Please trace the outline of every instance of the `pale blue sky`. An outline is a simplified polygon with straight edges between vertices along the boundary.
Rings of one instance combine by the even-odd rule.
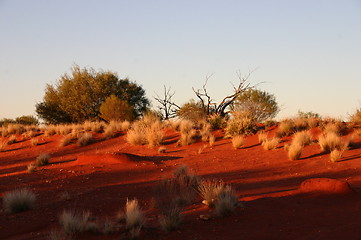
[[[82,67],[115,71],[121,77],[128,77],[144,87],[149,98],[162,93],[163,85],[169,86],[176,91],[174,99],[179,105],[195,97],[191,87],[200,88],[209,74],[214,74],[208,83],[208,91],[218,102],[226,95],[232,92],[232,83],[237,84],[237,70],[245,74],[250,70],[257,69],[250,77],[250,84],[262,83],[260,88],[274,94],[282,108],[278,118],[295,115],[298,110],[319,112],[323,116],[345,117],[361,105],[361,0],[299,0],[256,0],[252,1],[210,0],[144,0],[112,1],[58,0],[0,0],[0,119],[6,117],[14,118],[22,115],[35,114],[35,104],[42,100],[46,83],[53,83],[75,63]]]

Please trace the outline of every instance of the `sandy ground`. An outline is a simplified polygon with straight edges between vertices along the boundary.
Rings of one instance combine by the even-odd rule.
[[[6,147],[5,151],[0,152],[0,196],[9,191],[19,188],[28,187],[37,194],[36,206],[29,211],[12,214],[5,212],[1,205],[0,212],[0,239],[48,239],[49,231],[59,229],[59,216],[64,209],[90,210],[97,222],[114,221],[118,211],[124,207],[127,198],[137,198],[147,216],[147,223],[142,231],[140,239],[192,239],[197,240],[222,239],[291,239],[295,240],[302,239],[361,239],[361,138],[356,138],[354,144],[344,155],[341,161],[334,163],[329,160],[329,154],[322,154],[317,144],[305,147],[300,160],[290,161],[282,146],[291,140],[286,137],[276,150],[267,151],[258,143],[258,135],[247,137],[243,149],[234,150],[230,139],[223,139],[223,132],[219,130],[213,133],[218,137],[214,145],[204,147],[206,143],[200,141],[188,146],[175,146],[180,134],[171,130],[167,130],[165,143],[166,153],[158,153],[158,148],[153,149],[146,146],[133,146],[127,143],[124,134],[108,140],[102,139],[102,134],[94,134],[95,142],[85,147],[80,147],[75,144],[59,148],[60,135],[47,138],[39,135],[39,146],[31,146],[29,139]],[[244,207],[238,207],[232,215],[221,218],[214,215],[214,211],[203,205],[199,199],[183,211],[183,222],[179,229],[169,233],[160,230],[157,221],[158,215],[152,204],[154,186],[162,179],[171,177],[174,169],[181,165],[187,165],[192,172],[200,177],[221,179],[226,183],[232,185]],[[44,152],[50,153],[52,157],[49,164],[32,173],[27,173],[27,165],[33,162],[38,155]],[[110,236],[99,233],[87,233],[76,235],[75,239],[124,239],[124,229],[120,229]],[[198,219],[201,214],[209,215],[211,220],[205,221]],[[318,132],[314,129],[313,134],[317,136]],[[64,198],[64,193],[68,193],[68,198]],[[335,182],[331,179],[340,180]]]

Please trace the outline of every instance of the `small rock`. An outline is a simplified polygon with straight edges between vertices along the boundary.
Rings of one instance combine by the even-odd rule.
[[[165,169],[160,169],[161,172],[165,171],[163,170]]]
[[[210,220],[210,215],[200,215],[199,218],[201,220],[206,221]]]

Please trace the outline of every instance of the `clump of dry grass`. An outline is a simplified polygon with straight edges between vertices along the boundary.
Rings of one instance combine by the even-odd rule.
[[[147,127],[146,132],[145,134],[146,140],[149,146],[153,148],[153,147],[158,146],[163,142],[164,135],[162,131],[163,127],[161,122],[159,121],[155,121],[148,129]]]
[[[310,132],[308,131],[300,131],[302,132],[297,132],[293,137],[293,138],[292,142],[298,145],[303,146],[309,145],[312,141],[312,136]]]
[[[212,133],[209,137],[209,145],[212,146],[213,146],[216,140],[216,138]]]
[[[217,215],[222,217],[228,215],[232,213],[237,205],[238,201],[238,197],[236,196],[234,191],[231,187],[230,185],[226,185],[223,189],[218,196],[218,198],[215,204],[215,210]]]
[[[71,210],[64,210],[60,216],[59,218],[59,222],[62,226],[65,233],[70,236],[76,233],[79,233],[89,231],[97,231],[97,226],[93,223],[90,222],[91,218],[91,215],[89,211],[84,211],[81,213]]]
[[[349,143],[348,142],[343,140],[343,139],[334,132],[328,132],[320,135],[318,140],[320,147],[323,152],[331,152],[336,149],[337,150],[347,149]]]
[[[114,126],[114,122],[113,124],[109,124],[104,130],[104,133],[103,134],[105,139],[109,139],[115,137],[116,133],[115,130],[116,132],[116,127]]]
[[[129,129],[131,125],[129,121],[123,121],[121,124],[121,130],[124,131],[128,131],[128,129]]]
[[[272,150],[276,149],[276,148],[280,142],[280,138],[276,137],[273,138],[264,140],[262,144],[263,148],[266,150]]]
[[[241,135],[236,135],[238,136],[233,136],[232,139],[232,146],[236,149],[237,149],[241,148],[244,144],[245,140],[243,136]]]
[[[330,159],[332,162],[336,162],[340,160],[342,157],[345,150],[346,149],[337,150],[339,149],[335,149],[331,151],[330,155]]]
[[[302,145],[297,142],[293,142],[289,147],[288,152],[288,156],[290,160],[296,160],[300,159],[302,153],[303,145]]]
[[[266,132],[262,131],[258,133],[258,140],[260,144],[264,144],[262,143],[268,139],[268,136]]]
[[[144,225],[145,221],[144,215],[138,204],[138,200],[136,199],[130,200],[128,198],[126,203],[125,210],[125,218],[127,230],[135,227],[141,227]]]
[[[22,188],[24,189],[18,189],[4,194],[3,199],[3,203],[5,211],[11,213],[15,213],[24,211],[28,210],[32,208],[34,204],[36,199],[36,195],[30,190],[26,188]]]
[[[32,164],[27,165],[27,169],[28,173],[31,173],[36,171],[37,170],[37,166],[35,164],[31,163]]]
[[[295,131],[295,128],[293,120],[289,119],[288,119],[281,121],[276,132],[276,136],[277,138],[281,138],[283,137],[292,135]]]
[[[36,167],[43,166],[48,164],[51,157],[50,154],[46,153],[43,153],[41,154],[37,157],[35,161],[35,165]]]
[[[7,144],[10,145],[14,144],[16,141],[16,136],[15,135],[11,135],[8,139]]]
[[[251,116],[253,115],[246,111],[235,111],[231,119],[228,120],[227,125],[225,129],[226,134],[226,137],[232,137],[238,135],[251,135],[257,132],[256,122],[255,121]]]
[[[93,140],[93,137],[91,133],[85,133],[83,134],[79,137],[79,138],[77,142],[78,145],[82,147],[85,146],[89,145]]]
[[[73,138],[71,134],[64,136],[60,141],[59,146],[62,147],[66,146],[70,144],[71,144],[72,140],[72,138]]]
[[[30,142],[31,145],[33,146],[37,146],[38,144],[38,140],[39,142],[38,138],[32,138]]]
[[[214,180],[204,180],[200,182],[197,189],[199,193],[203,200],[203,203],[208,206],[213,207],[214,207],[215,202],[220,194],[224,187],[224,182],[222,181],[217,180],[213,179]]]

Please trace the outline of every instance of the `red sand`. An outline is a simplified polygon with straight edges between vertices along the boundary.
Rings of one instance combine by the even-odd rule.
[[[214,146],[205,148],[199,155],[198,150],[204,146],[205,142],[198,142],[189,146],[177,147],[175,142],[180,135],[168,129],[165,143],[166,153],[158,153],[157,148],[152,149],[145,146],[133,146],[127,143],[124,135],[110,140],[101,140],[101,134],[96,135],[96,142],[82,148],[74,144],[59,148],[60,135],[49,138],[38,136],[40,145],[32,148],[29,140],[7,146],[4,152],[0,152],[0,195],[17,188],[28,187],[37,194],[36,204],[32,210],[14,214],[6,213],[1,205],[0,212],[0,239],[46,239],[50,230],[59,228],[58,217],[64,209],[90,210],[99,224],[107,219],[114,220],[118,211],[124,207],[127,198],[137,198],[147,215],[148,223],[142,231],[141,239],[220,239],[268,239],[328,239],[361,239],[361,139],[355,139],[354,147],[348,150],[340,162],[333,163],[329,159],[329,155],[320,153],[318,145],[307,146],[303,152],[301,160],[290,161],[282,147],[284,143],[276,150],[266,151],[259,145],[257,136],[247,137],[244,148],[237,150],[233,149],[229,139],[223,139],[223,133],[219,130],[215,132],[218,138]],[[152,207],[153,186],[161,179],[170,177],[174,168],[183,164],[187,165],[194,174],[207,178],[222,179],[233,186],[244,207],[237,208],[231,216],[220,218],[215,216],[212,210],[201,204],[201,199],[183,211],[184,220],[179,230],[167,233],[158,229],[156,212]],[[42,151],[51,154],[50,164],[33,173],[27,173],[27,167]],[[89,233],[77,235],[77,239],[121,239],[124,235],[121,230],[112,235]],[[208,214],[212,218],[208,221],[199,220],[200,214]],[[60,196],[65,192],[69,193],[70,199],[65,199]]]

